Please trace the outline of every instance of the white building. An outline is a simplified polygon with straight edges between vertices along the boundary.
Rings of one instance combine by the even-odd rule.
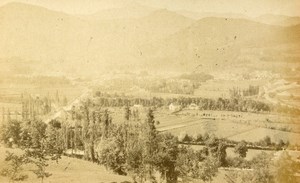
[[[169,105],[169,110],[172,111],[178,111],[182,109],[181,105],[177,105],[172,103]]]
[[[193,110],[199,110],[199,106],[198,106],[194,103],[190,104],[188,107],[188,109]]]

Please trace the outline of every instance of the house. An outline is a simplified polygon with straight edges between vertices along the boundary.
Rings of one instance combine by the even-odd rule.
[[[188,107],[188,109],[193,110],[199,110],[199,106],[198,106],[194,103],[190,104]]]
[[[139,109],[143,108],[143,105],[136,104],[132,106],[134,107],[132,108],[136,108]]]
[[[182,109],[181,105],[176,105],[178,104],[171,103],[169,106],[169,110],[175,112],[173,111],[178,111]]]

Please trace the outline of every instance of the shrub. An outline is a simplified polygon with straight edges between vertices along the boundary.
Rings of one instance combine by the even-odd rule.
[[[250,168],[251,166],[250,162],[246,160],[245,159],[240,157],[236,157],[232,158],[233,157],[227,157],[226,159],[227,165],[228,167],[243,168]]]
[[[16,155],[7,151],[6,154],[5,161],[6,161],[8,166],[7,167],[2,169],[1,171],[1,175],[4,176],[8,177],[12,182],[17,181],[22,181],[28,178],[28,176],[24,174],[22,174],[23,168],[23,167],[27,162],[28,164],[26,157],[23,155]]]
[[[21,137],[20,135],[21,133],[21,122],[16,120],[12,120],[7,123],[2,125],[0,129],[1,136],[0,137],[3,142],[10,147],[12,147],[12,145],[19,145]]]
[[[241,157],[244,158],[246,157],[248,149],[247,147],[247,143],[244,141],[242,141],[236,145],[234,151],[236,153]]]

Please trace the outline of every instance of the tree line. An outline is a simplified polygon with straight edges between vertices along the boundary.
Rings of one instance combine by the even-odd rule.
[[[118,107],[138,105],[142,105],[145,107],[166,107],[173,103],[179,105],[183,108],[187,108],[190,104],[196,104],[200,110],[210,110],[225,111],[248,112],[271,112],[282,113],[292,115],[300,115],[300,109],[293,107],[285,106],[278,104],[279,105],[274,105],[266,103],[265,102],[251,99],[235,97],[227,98],[220,97],[216,99],[209,98],[195,97],[187,97],[183,96],[177,97],[170,97],[166,98],[160,97],[145,98],[141,97],[125,96],[125,94],[118,94],[116,93],[112,94],[104,92],[96,91],[93,96],[93,101],[98,105],[102,107]]]
[[[38,96],[33,96],[27,93],[22,93],[20,97],[18,98],[16,102],[21,104],[21,111],[16,110],[11,112],[10,108],[2,108],[2,122],[9,121],[12,119],[16,119],[17,121],[20,117],[23,120],[36,119],[40,117],[38,116],[44,116],[52,112],[54,106],[66,106],[68,102],[68,100],[66,96],[61,96],[57,90],[55,94],[55,95],[51,97],[48,93],[47,95],[42,97]]]
[[[42,180],[51,175],[46,169],[49,160],[53,159],[58,160],[61,154],[69,149],[74,150],[74,155],[77,150],[83,150],[84,154],[83,158],[90,161],[103,165],[108,169],[118,174],[131,176],[134,182],[159,182],[164,181],[168,183],[175,183],[180,179],[184,182],[194,179],[200,179],[206,182],[210,182],[218,173],[219,167],[252,168],[256,167],[259,162],[251,161],[246,161],[247,145],[243,142],[239,143],[234,150],[239,156],[234,158],[228,157],[226,151],[227,145],[224,141],[213,136],[209,136],[205,141],[205,147],[200,150],[195,150],[188,146],[184,145],[180,145],[178,138],[169,133],[159,133],[156,129],[156,122],[152,108],[149,108],[145,121],[134,120],[131,112],[128,106],[124,108],[124,120],[120,123],[114,123],[107,109],[104,109],[87,100],[77,109],[72,110],[62,121],[54,120],[47,124],[37,120],[15,121],[11,121],[1,127],[1,140],[9,146],[16,146],[25,149],[25,155],[20,157],[8,154],[7,159],[9,162],[17,158],[22,158],[23,162],[36,164],[35,174]],[[293,174],[289,171],[285,171],[283,176],[288,176],[289,179],[294,180]],[[248,179],[256,179],[256,173]],[[235,179],[233,175],[228,175],[231,179]],[[8,174],[9,171],[4,171],[3,175]],[[271,174],[275,182],[275,175]],[[259,174],[263,177],[269,175]],[[158,172],[160,176],[156,176]]]
[[[289,141],[284,142],[283,140],[279,140],[276,144],[276,142],[272,142],[271,138],[269,136],[265,136],[264,138],[256,142],[252,142],[244,141],[243,139],[242,143],[247,147],[247,149],[267,150],[273,150],[294,149],[298,147],[300,145],[294,144],[290,145]],[[205,145],[208,139],[209,140],[210,139],[210,135],[208,133],[202,134],[191,135],[184,133],[180,135],[178,141],[183,144],[196,145]],[[235,147],[239,146],[241,142],[228,139],[224,138],[217,138],[218,140],[223,142],[225,143],[227,147]]]
[[[184,97],[164,98],[160,97],[144,98],[140,98],[127,96],[113,95],[105,93],[96,92],[93,99],[99,106],[106,107],[115,107],[132,106],[135,104],[142,105],[145,107],[149,107],[153,106],[157,107],[161,107],[170,105],[171,103],[175,103],[179,105],[183,108],[187,107],[192,104],[199,106],[199,110],[211,110],[230,111],[253,112],[269,112],[272,110],[272,106],[263,102],[249,99],[245,99],[229,98],[231,99],[224,98],[212,99],[208,98],[194,97]]]

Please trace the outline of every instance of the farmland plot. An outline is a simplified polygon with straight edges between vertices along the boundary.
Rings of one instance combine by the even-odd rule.
[[[252,129],[256,127],[241,124],[237,124],[227,121],[206,120],[199,120],[197,124],[193,124],[185,126],[181,128],[167,130],[170,132],[175,135],[180,135],[180,133],[184,132],[191,135],[198,134],[202,134],[206,133],[213,134],[220,138],[225,138],[229,136],[238,134]]]
[[[264,128],[256,128],[252,130],[251,130],[229,137],[230,140],[236,140],[238,141],[243,140],[251,142],[256,142],[262,139],[266,136],[268,136],[271,138],[272,142],[278,142],[279,140],[288,141],[292,144],[299,144],[300,134],[300,133],[285,132],[283,131],[270,129]]]

